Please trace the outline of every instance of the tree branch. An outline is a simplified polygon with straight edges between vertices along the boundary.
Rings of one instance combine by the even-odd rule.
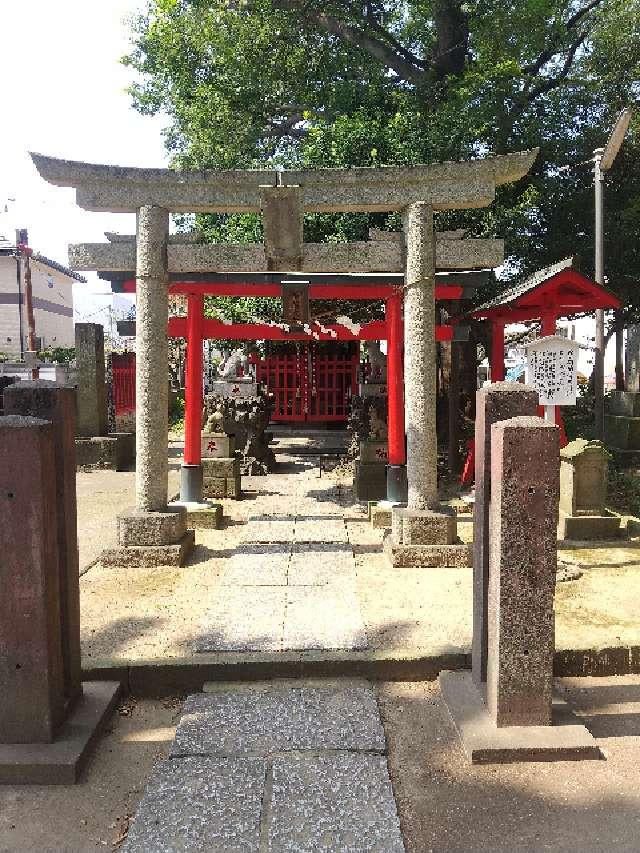
[[[536,59],[531,63],[523,67],[523,74],[534,76],[538,74],[541,70],[559,51],[559,33],[552,38],[550,45],[542,51]],[[564,23],[564,35],[569,34],[586,15],[598,6],[602,4],[606,0],[590,0],[590,2],[575,13]]]

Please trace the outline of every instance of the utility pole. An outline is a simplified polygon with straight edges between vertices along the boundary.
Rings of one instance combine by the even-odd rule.
[[[34,380],[39,378],[39,370],[36,364],[37,353],[36,348],[36,335],[32,288],[30,261],[32,250],[28,245],[28,234],[27,229],[16,229],[16,247],[19,254],[20,273],[22,278],[27,320],[27,352],[23,354],[27,363],[31,365],[31,378]]]
[[[605,147],[594,149],[595,235],[595,282],[603,287],[605,283],[604,266],[604,188],[606,172],[610,169],[621,146],[631,119],[631,110],[627,108],[620,113]],[[595,312],[596,325],[594,371],[595,413],[595,429],[596,439],[604,440],[604,352],[605,348],[604,311],[600,309]]]

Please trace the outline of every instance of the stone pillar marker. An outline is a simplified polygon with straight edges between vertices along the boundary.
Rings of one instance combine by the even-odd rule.
[[[560,483],[559,428],[535,415],[522,415],[489,423],[503,412],[537,405],[537,394],[531,389],[509,383],[498,383],[477,392],[476,455],[480,498],[476,500],[474,526],[483,561],[474,563],[474,605],[473,672],[440,672],[439,683],[442,696],[470,763],[507,763],[521,761],[596,759],[602,757],[594,737],[559,696],[553,696],[553,671],[555,644],[554,602],[557,558],[556,536]],[[483,572],[488,540],[488,596]],[[486,664],[486,681],[480,678],[481,664]]]
[[[619,538],[622,534],[619,516],[610,513],[606,508],[607,495],[609,454],[600,441],[578,438],[566,445],[560,452],[561,463],[560,470],[560,513],[559,538],[566,540],[602,540]]]
[[[478,685],[486,681],[487,661],[487,610],[489,567],[489,508],[491,497],[491,428],[496,422],[520,415],[537,415],[538,395],[534,389],[519,383],[499,382],[478,390],[476,397],[475,444],[475,492],[473,534],[473,582],[474,590],[472,668],[474,680]]]
[[[553,607],[557,561],[556,527],[553,521],[557,517],[559,497],[559,429],[539,417],[515,417],[491,426],[491,471],[492,493],[490,512],[487,692],[487,707],[497,726],[550,726],[552,721],[553,660],[555,635]]]
[[[7,415],[33,416],[51,421],[54,445],[55,487],[54,499],[57,543],[62,641],[64,664],[64,693],[68,701],[75,702],[82,692],[81,677],[79,579],[76,498],[75,457],[75,433],[76,393],[72,388],[62,387],[45,380],[18,383],[5,391],[5,411]]]
[[[61,629],[57,616],[60,606],[57,528],[51,513],[56,501],[56,493],[53,426],[42,419],[12,415],[0,419],[0,538],[3,544],[0,567],[0,744],[35,743],[51,742],[63,720],[65,708],[64,678]]]
[[[151,205],[139,208],[137,220],[136,313],[136,408],[137,412],[136,443],[137,464],[136,473],[136,507],[145,512],[166,509],[168,486],[168,458],[167,447],[168,425],[168,342],[167,333],[168,311],[168,289],[167,244],[170,213],[165,209]]]
[[[77,435],[86,437],[107,436],[107,408],[105,378],[104,339],[104,329],[102,325],[91,323],[77,323],[75,327],[75,344],[78,381],[77,412]]]

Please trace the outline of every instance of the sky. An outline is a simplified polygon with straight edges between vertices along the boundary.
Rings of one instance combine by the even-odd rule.
[[[38,175],[27,153],[31,151],[64,158],[100,163],[152,167],[168,165],[161,133],[167,118],[142,116],[133,109],[126,88],[133,80],[133,71],[121,65],[118,59],[130,49],[128,20],[144,7],[144,0],[25,0],[2,3],[2,40],[0,44],[0,81],[3,107],[0,114],[0,234],[13,240],[15,227],[27,227],[32,249],[66,265],[68,243],[103,241],[105,230],[135,233],[135,215],[91,213],[75,205],[75,190],[50,186]],[[87,272],[88,284],[74,283],[75,321],[107,322],[110,302],[108,284]]]

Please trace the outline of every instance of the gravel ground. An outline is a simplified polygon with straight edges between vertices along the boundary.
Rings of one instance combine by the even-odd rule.
[[[384,683],[379,686],[379,699],[389,746],[389,762],[407,853],[538,853],[543,850],[561,853],[636,853],[640,848],[640,676],[599,679],[561,679],[566,696],[592,732],[607,756],[604,761],[537,763],[472,767],[467,763],[435,683]]]
[[[197,531],[195,551],[184,568],[106,569],[96,563],[81,579],[81,598],[83,654],[87,663],[107,658],[130,659],[189,656],[220,584],[222,567],[235,550],[249,515],[343,513],[355,556],[359,603],[371,648],[433,653],[471,648],[472,569],[392,569],[381,552],[382,532],[371,527],[362,508],[353,503],[349,486],[321,473],[312,458],[282,458],[278,471],[266,477],[243,477],[244,501],[223,500],[225,519],[223,530]],[[635,597],[629,593],[640,583],[640,548],[597,548],[562,552],[563,556],[580,564],[582,578],[558,584],[556,599],[556,644],[558,649],[640,645],[640,628]],[[133,503],[134,474],[105,471],[78,475],[78,509],[81,567],[91,563],[115,537],[115,515]],[[178,470],[173,457],[169,492],[177,490]],[[460,536],[469,541],[472,524],[459,523]],[[318,529],[321,534],[324,522],[318,517]]]
[[[0,786],[0,853],[93,853],[114,850],[127,831],[129,819],[135,812],[155,760],[166,756],[173,740],[183,700],[177,698],[164,700],[125,700],[112,718],[106,731],[97,742],[94,753],[77,786]]]

